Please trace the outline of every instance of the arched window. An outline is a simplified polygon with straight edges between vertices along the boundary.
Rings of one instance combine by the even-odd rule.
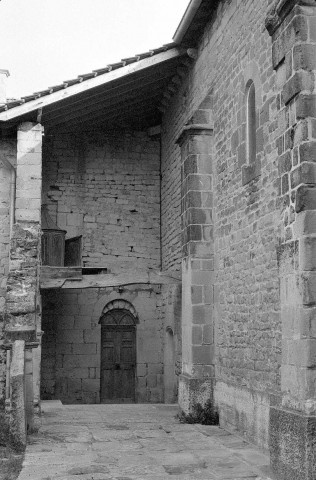
[[[256,95],[254,81],[249,81],[247,88],[247,93],[246,97],[247,101],[246,103],[247,115],[247,156],[248,164],[255,162],[257,149],[256,146],[256,132],[257,128],[256,109]]]

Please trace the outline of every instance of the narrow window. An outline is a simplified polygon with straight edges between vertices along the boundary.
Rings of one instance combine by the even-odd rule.
[[[248,86],[247,99],[247,154],[248,164],[255,162],[256,156],[256,131],[257,127],[256,122],[256,99],[255,86],[253,82],[251,81]]]

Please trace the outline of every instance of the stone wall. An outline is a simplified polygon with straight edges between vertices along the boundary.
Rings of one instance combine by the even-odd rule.
[[[9,268],[10,231],[10,194],[11,172],[5,161],[1,161],[3,158],[8,161],[14,166],[16,166],[16,138],[12,139],[1,139],[0,148],[0,344],[3,339],[4,316],[6,292],[6,285]],[[0,405],[4,397],[5,377],[5,351],[0,349]]]
[[[117,299],[124,299],[131,303],[137,311],[139,319],[136,329],[136,356],[137,360],[136,379],[136,402],[162,402],[164,394],[163,365],[163,352],[164,332],[161,311],[161,286],[132,285],[128,287],[97,289],[53,291],[43,291],[43,327],[44,334],[42,340],[42,382],[41,386],[43,399],[59,399],[64,403],[100,403],[100,367],[101,353],[100,349],[101,335],[101,327],[99,323],[103,308],[110,302]]]
[[[168,132],[162,142],[162,192],[167,192],[172,182],[176,190],[171,196],[162,196],[162,232],[168,232],[168,219],[180,214],[180,151],[168,144],[179,137],[183,127],[191,118],[208,95],[212,100],[213,122],[214,127],[212,153],[213,162],[212,185],[214,196],[213,212],[214,276],[216,379],[215,400],[219,408],[221,424],[238,429],[266,449],[268,445],[269,392],[280,393],[280,372],[281,336],[279,283],[277,261],[277,250],[280,233],[282,205],[277,157],[276,139],[283,131],[285,119],[278,117],[278,93],[271,55],[271,40],[265,28],[265,20],[272,1],[254,2],[249,0],[242,2],[221,1],[215,16],[208,26],[198,45],[197,59],[189,76],[173,99],[164,118],[163,132]],[[247,165],[246,146],[246,87],[251,79],[256,88],[257,126],[257,152],[255,175],[251,175],[251,165]],[[181,254],[181,230],[178,225],[172,236],[163,235],[163,264],[171,268],[175,264],[179,265]],[[246,397],[252,406],[247,408],[244,403]],[[197,363],[204,363],[202,358]]]
[[[135,268],[144,270],[150,268],[160,269],[160,141],[152,139],[145,133],[104,133],[100,132],[79,135],[63,134],[45,137],[43,168],[43,203],[48,203],[50,213],[60,228],[65,229],[68,237],[83,235],[83,266],[107,268],[114,273]]]

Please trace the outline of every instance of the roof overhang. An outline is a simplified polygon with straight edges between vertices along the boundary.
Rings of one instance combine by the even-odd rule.
[[[0,128],[3,135],[10,135],[22,121],[40,121],[44,126],[46,131],[51,129],[84,130],[101,126],[108,128],[121,128],[140,129],[149,128],[160,123],[161,119],[161,112],[159,108],[164,92],[169,84],[174,81],[187,58],[187,51],[173,44],[152,52],[151,55],[142,54],[138,57],[134,57],[105,68],[80,77],[43,91],[18,101],[13,107],[8,104],[7,110],[0,112]]]

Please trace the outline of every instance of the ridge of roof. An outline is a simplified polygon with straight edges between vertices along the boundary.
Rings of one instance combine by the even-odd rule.
[[[85,74],[80,75],[76,78],[64,81],[60,84],[52,86],[29,95],[24,96],[18,99],[10,99],[4,104],[0,106],[0,112],[3,112],[39,98],[50,95],[55,92],[85,81],[98,76],[107,74],[107,73],[147,58],[169,50],[178,46],[175,42],[170,42],[159,47],[133,56],[125,58],[118,62],[109,64],[102,68],[94,70]]]

